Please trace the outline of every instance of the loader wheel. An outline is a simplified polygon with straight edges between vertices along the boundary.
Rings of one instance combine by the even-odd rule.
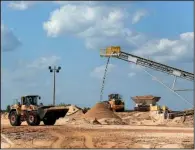
[[[30,112],[27,116],[27,124],[31,126],[35,126],[40,124],[40,117],[39,119],[38,115],[31,113]]]
[[[10,114],[10,116],[9,120],[11,125],[14,126],[20,126],[21,124],[20,117],[21,116],[17,115],[16,111],[12,111]]]
[[[56,118],[45,118],[47,119],[43,120],[44,124],[47,125],[54,125],[56,121]]]

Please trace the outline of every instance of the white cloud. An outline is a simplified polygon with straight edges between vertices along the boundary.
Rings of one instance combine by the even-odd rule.
[[[47,66],[52,66],[57,64],[59,62],[60,58],[61,57],[55,56],[52,56],[48,57],[42,57],[38,59],[27,65],[28,68],[45,69],[43,68],[47,69],[49,67]]]
[[[54,4],[61,5],[69,5],[67,4],[81,5],[85,4],[86,5],[94,5],[98,3],[99,3],[101,2],[89,1],[52,1],[48,2],[47,0],[47,2],[41,1],[11,1],[13,2],[9,2],[8,7],[14,10],[24,11],[30,8],[35,5],[42,3],[50,3],[50,2]]]
[[[125,47],[131,47],[131,46],[135,47],[139,45],[145,41],[144,35],[131,30],[125,27],[124,21],[128,19],[129,15],[125,9],[118,7],[111,6],[87,5],[72,5],[68,4],[63,6],[58,9],[54,10],[51,14],[49,20],[44,22],[43,25],[44,30],[46,31],[48,36],[52,37],[56,37],[70,34],[85,40],[86,47],[90,49],[99,49],[106,46],[114,44],[122,45]]]
[[[52,2],[58,4],[62,5],[73,4],[78,4],[76,5],[83,4],[81,5],[85,4],[89,5],[93,5],[99,2],[95,1],[54,1]]]
[[[14,50],[20,46],[21,45],[21,41],[15,36],[12,30],[7,27],[3,24],[1,24],[1,47],[2,51],[10,51]]]
[[[143,70],[141,66],[134,64],[130,63],[130,68],[133,72],[134,71],[138,72]]]
[[[37,3],[38,2],[32,1],[18,1],[16,2],[10,2],[8,6],[9,7],[15,10],[21,10],[22,11],[27,9]]]
[[[141,18],[142,18],[147,15],[147,11],[145,10],[139,10],[138,12],[137,10],[133,16],[132,20],[132,24],[135,24],[139,22]]]
[[[130,77],[132,77],[136,75],[136,73],[132,72],[127,75]]]
[[[107,7],[103,7],[84,5],[72,5],[68,4],[63,6],[56,10],[52,12],[49,20],[45,22],[44,21],[43,27],[47,32],[48,36],[57,36],[69,33],[74,34],[80,34],[80,36],[90,37],[99,34],[99,30],[104,29],[100,34],[107,34],[105,35],[113,34],[114,30],[112,29],[116,29],[122,26],[121,22],[124,16],[124,15],[121,9],[116,9]],[[108,32],[110,28],[111,32]]]
[[[106,65],[102,65],[102,66],[97,67],[92,71],[90,75],[92,76],[90,77],[96,77],[94,78],[102,79],[105,71]],[[116,66],[112,64],[109,64],[108,67],[107,73],[111,72],[111,70],[112,72],[115,67],[116,69]]]
[[[133,77],[143,71],[143,68],[140,66],[133,63],[129,63],[129,67],[130,71],[128,74],[128,77],[132,78]]]
[[[194,45],[193,47],[194,35],[194,33],[192,32],[185,32],[187,33],[182,33],[177,40],[172,40],[164,38],[164,39],[155,40],[151,40],[146,43],[142,46],[141,46],[137,49],[134,50],[134,54],[138,55],[139,56],[149,56],[153,59],[159,62],[174,61],[193,61],[194,57],[193,52]]]
[[[54,10],[50,15],[49,19],[43,23],[43,28],[46,32],[48,36],[52,37],[56,37],[66,35],[72,35],[76,37],[81,38],[85,41],[85,44],[88,49],[92,49],[99,50],[108,46],[116,45],[120,45],[122,49],[129,50],[133,53],[139,56],[150,57],[154,60],[161,62],[180,60],[184,59],[192,61],[193,51],[193,33],[184,33],[180,35],[179,39],[175,40],[167,39],[169,38],[157,39],[148,37],[142,33],[137,32],[130,28],[126,28],[125,23],[129,18],[129,17],[134,16],[131,18],[134,24],[139,21],[143,17],[148,14],[146,10],[138,10],[134,15],[130,15],[126,10],[120,7],[117,7],[105,5],[92,5],[82,4],[78,5],[71,3],[73,4],[66,4],[62,5],[59,9]]]

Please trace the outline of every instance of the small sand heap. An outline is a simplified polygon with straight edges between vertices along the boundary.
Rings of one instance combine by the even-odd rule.
[[[68,116],[65,117],[68,118],[71,120],[77,120],[81,118],[82,118],[82,117],[84,114],[82,110],[77,110],[77,111]]]
[[[183,117],[177,117],[172,120],[169,120],[167,123],[167,125],[174,126],[180,126],[193,127],[194,125],[194,116],[186,116],[185,118]]]
[[[95,119],[102,124],[101,120],[104,120],[104,123],[103,123],[104,125],[106,121],[105,120],[112,120],[112,122],[108,121],[110,122],[107,122],[107,124],[115,124],[117,121],[117,124],[123,124],[122,119],[110,110],[107,106],[108,105],[102,102],[100,102],[98,103],[93,107],[85,114],[83,116],[84,119],[89,120],[93,120]]]
[[[97,124],[102,124],[95,118],[92,122],[94,125]]]
[[[8,119],[8,113],[6,112],[2,113],[1,114],[1,118],[4,119]]]
[[[82,109],[75,105],[72,105],[68,107],[69,109],[69,110],[66,115],[67,116],[71,115],[75,113],[80,110],[82,110]]]
[[[132,125],[144,125],[148,124],[149,125],[153,124],[152,119],[151,120],[149,112],[133,112],[128,114],[130,115],[128,116],[127,116],[124,118],[123,119],[127,124]]]

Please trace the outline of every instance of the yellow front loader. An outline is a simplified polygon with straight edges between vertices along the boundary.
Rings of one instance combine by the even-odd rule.
[[[45,125],[54,125],[57,119],[62,118],[60,117],[65,117],[69,109],[68,109],[64,107],[46,106],[41,105],[43,104],[38,105],[37,103],[40,98],[40,96],[36,95],[27,95],[29,96],[25,96],[21,97],[21,103],[17,102],[19,103],[12,105],[8,117],[12,126],[20,126],[23,121],[26,121],[28,125],[35,126],[35,125],[39,125],[42,120]]]

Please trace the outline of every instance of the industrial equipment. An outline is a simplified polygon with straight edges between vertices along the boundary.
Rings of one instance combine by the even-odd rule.
[[[151,111],[149,110],[153,111],[156,110],[156,112],[159,108],[156,103],[160,100],[161,97],[158,97],[150,95],[145,95],[147,96],[139,96],[131,97],[131,99],[136,103],[136,107],[135,105],[134,110],[139,111]]]
[[[183,70],[172,67],[169,66],[161,63],[155,62],[155,61],[144,58],[131,54],[121,51],[121,50],[120,46],[112,46],[105,49],[106,50],[101,50],[100,56],[109,57],[113,57],[124,60],[125,61],[132,62],[136,64],[136,65],[140,65],[146,67],[159,71],[164,72],[168,74],[182,78],[188,80],[194,81],[194,74]]]
[[[109,61],[111,57],[117,58],[125,61],[134,63],[134,64],[149,68],[166,73],[175,77],[172,88],[169,87],[162,82],[160,81],[156,78],[156,80],[167,88],[172,92],[182,99],[189,103],[189,104],[193,106],[193,104],[192,104],[185,99],[179,94],[175,91],[187,91],[190,89],[186,90],[175,90],[174,87],[177,77],[182,78],[186,80],[194,81],[194,74],[177,68],[173,67],[151,60],[141,57],[131,54],[121,51],[121,50],[120,46],[112,46],[105,49],[101,50],[100,51],[100,56],[103,57],[108,57],[108,61],[107,62],[105,71],[103,79],[101,91],[100,96],[102,100],[103,91],[105,82],[106,74],[108,67]],[[152,75],[145,70],[144,70],[146,73],[153,77]]]
[[[110,105],[110,109],[117,112],[124,112],[125,106],[125,104],[123,100],[122,101],[122,96],[118,94],[110,94],[109,96],[108,94],[109,100],[108,101]]]
[[[19,102],[11,106],[11,108],[8,117],[12,126],[20,126],[23,121],[26,121],[28,125],[35,126],[35,125],[39,125],[42,120],[45,125],[54,125],[57,119],[61,118],[59,117],[64,117],[68,111],[68,108],[63,107],[47,106],[40,105],[37,104],[39,99],[41,99],[41,97],[37,95],[29,95],[21,97],[21,103]]]

